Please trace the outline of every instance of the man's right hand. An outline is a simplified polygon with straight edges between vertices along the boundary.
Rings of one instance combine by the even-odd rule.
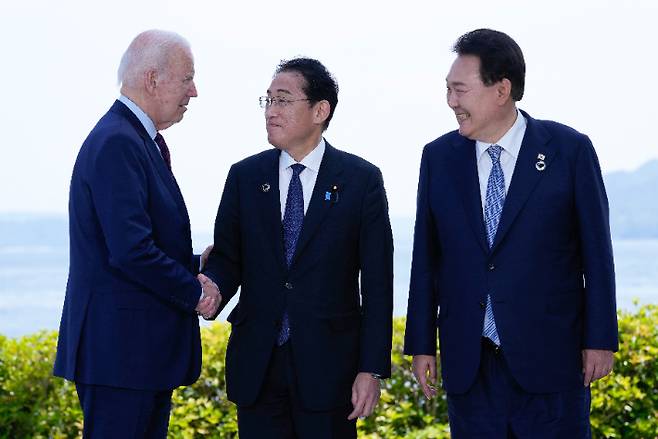
[[[207,319],[215,315],[221,303],[222,299],[221,293],[219,292],[218,287],[214,282],[203,274],[199,274],[197,277],[202,286],[203,294],[199,301],[195,310],[206,319]]]
[[[436,357],[429,355],[414,355],[412,362],[412,371],[417,381],[420,385],[426,398],[429,399],[436,395],[437,391],[435,387],[436,379]]]

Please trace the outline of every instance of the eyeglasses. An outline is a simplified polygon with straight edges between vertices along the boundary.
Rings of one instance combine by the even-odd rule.
[[[281,107],[285,107],[294,102],[303,101],[311,101],[307,98],[297,99],[288,99],[280,97],[274,97],[263,96],[259,97],[259,107],[266,109],[273,105]]]

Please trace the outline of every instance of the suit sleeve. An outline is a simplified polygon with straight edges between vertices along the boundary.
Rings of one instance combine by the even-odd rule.
[[[91,194],[109,254],[110,264],[119,270],[128,277],[162,299],[188,312],[193,313],[201,294],[201,286],[189,269],[167,255],[159,249],[154,241],[152,225],[148,210],[149,190],[145,169],[145,155],[139,156],[144,147],[127,135],[115,135],[108,138],[92,162],[89,183]]]
[[[577,158],[575,178],[575,200],[579,231],[582,262],[585,280],[584,348],[618,351],[618,333],[616,311],[614,266],[609,221],[609,206],[598,160],[590,139],[585,137]]]
[[[429,204],[429,192],[430,176],[428,147],[426,146],[422,156],[417,197],[417,208],[414,235],[413,251],[405,337],[404,353],[408,355],[436,355],[437,347],[437,333],[436,318],[438,304],[435,291],[435,269],[439,258],[436,232]]]
[[[217,284],[222,295],[222,302],[213,320],[236,293],[241,283],[241,252],[239,204],[239,187],[236,168],[234,164],[229,171],[217,213],[214,230],[214,245],[203,272]]]
[[[393,240],[388,211],[388,206],[381,172],[377,169],[370,177],[362,208],[362,217],[360,231],[359,249],[361,272],[362,319],[360,347],[361,345],[359,371],[375,373],[388,378],[391,374],[392,316],[393,306]]]

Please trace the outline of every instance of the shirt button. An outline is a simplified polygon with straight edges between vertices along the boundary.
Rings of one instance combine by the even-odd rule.
[[[284,286],[285,286],[286,289],[291,290],[293,289],[293,287],[292,283],[286,282]]]
[[[490,271],[494,271],[495,269],[495,265],[492,263],[491,262],[488,266],[488,270]]]

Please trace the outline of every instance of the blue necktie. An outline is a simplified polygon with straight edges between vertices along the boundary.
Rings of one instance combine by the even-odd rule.
[[[492,162],[492,168],[488,179],[484,212],[487,237],[489,248],[493,246],[494,240],[503,208],[505,197],[505,183],[504,176],[500,162],[500,157],[502,149],[499,145],[491,145],[487,150]],[[488,294],[487,299],[483,329],[483,336],[488,338],[493,341],[496,345],[500,345],[500,341],[495,322],[492,306],[491,296]]]
[[[299,175],[305,168],[303,164],[296,163],[291,166],[293,173],[291,180],[289,184],[283,221],[284,243],[284,247],[287,266],[290,267],[304,219],[304,205],[302,184]],[[290,337],[290,325],[287,311],[285,311],[282,319],[281,328],[277,340],[277,345],[280,346],[287,342]]]

